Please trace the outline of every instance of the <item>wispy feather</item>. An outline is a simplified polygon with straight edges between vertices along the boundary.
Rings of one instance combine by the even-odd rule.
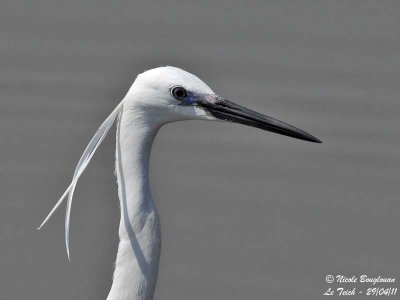
[[[65,241],[68,258],[70,260],[69,241],[70,215],[73,196],[76,185],[80,177],[84,172],[97,149],[104,139],[112,125],[122,109],[123,102],[122,100],[114,110],[101,125],[96,132],[90,141],[83,153],[76,167],[72,180],[70,184],[64,193],[38,228],[39,231],[42,227],[50,218],[68,195],[65,219]]]

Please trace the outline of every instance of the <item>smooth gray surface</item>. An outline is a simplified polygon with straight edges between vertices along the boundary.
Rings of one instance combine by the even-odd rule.
[[[35,230],[66,187],[81,153],[95,130],[123,96],[139,72],[161,65],[174,65],[198,75],[218,93],[234,101],[302,128],[325,141],[320,146],[238,125],[194,121],[171,124],[162,129],[154,145],[151,166],[152,189],[161,213],[163,230],[163,247],[156,299],[323,299],[326,274],[392,276],[400,280],[399,122],[400,102],[400,6],[398,1],[266,1],[242,3],[229,1],[208,2],[190,1],[107,2],[83,1],[2,1],[0,15],[0,151],[1,157],[0,246],[0,299],[104,299],[109,290],[116,251],[119,215],[114,174],[114,133],[109,136],[78,185],[72,211],[71,264],[67,260],[64,245],[64,208],[39,233]]]

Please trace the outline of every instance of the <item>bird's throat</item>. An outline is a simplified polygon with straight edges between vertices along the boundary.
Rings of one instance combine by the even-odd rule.
[[[160,223],[158,213],[150,192],[149,177],[149,162],[152,143],[159,128],[160,124],[152,124],[148,119],[140,117],[140,113],[130,110],[122,110],[117,127],[116,148],[116,172],[118,183],[121,217],[119,229],[119,244],[112,286],[107,300],[123,300],[128,299],[133,300],[149,300],[153,298],[154,291],[157,278],[161,241]]]

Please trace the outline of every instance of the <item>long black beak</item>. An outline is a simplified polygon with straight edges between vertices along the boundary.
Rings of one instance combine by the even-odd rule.
[[[319,139],[295,127],[275,119],[261,114],[236,104],[229,101],[218,96],[212,99],[212,100],[208,97],[202,101],[197,101],[197,105],[204,108],[215,117],[219,119],[254,127],[264,130],[303,140],[316,143],[322,143]]]

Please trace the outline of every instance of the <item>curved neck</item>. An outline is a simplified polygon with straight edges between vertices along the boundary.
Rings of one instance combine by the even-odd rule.
[[[153,298],[154,291],[157,278],[161,241],[160,223],[157,209],[151,196],[149,182],[149,161],[152,143],[161,124],[154,124],[139,111],[126,109],[122,111],[119,118],[116,141],[116,172],[118,183],[121,217],[119,229],[119,236],[120,240],[112,286],[107,300],[148,300]]]

